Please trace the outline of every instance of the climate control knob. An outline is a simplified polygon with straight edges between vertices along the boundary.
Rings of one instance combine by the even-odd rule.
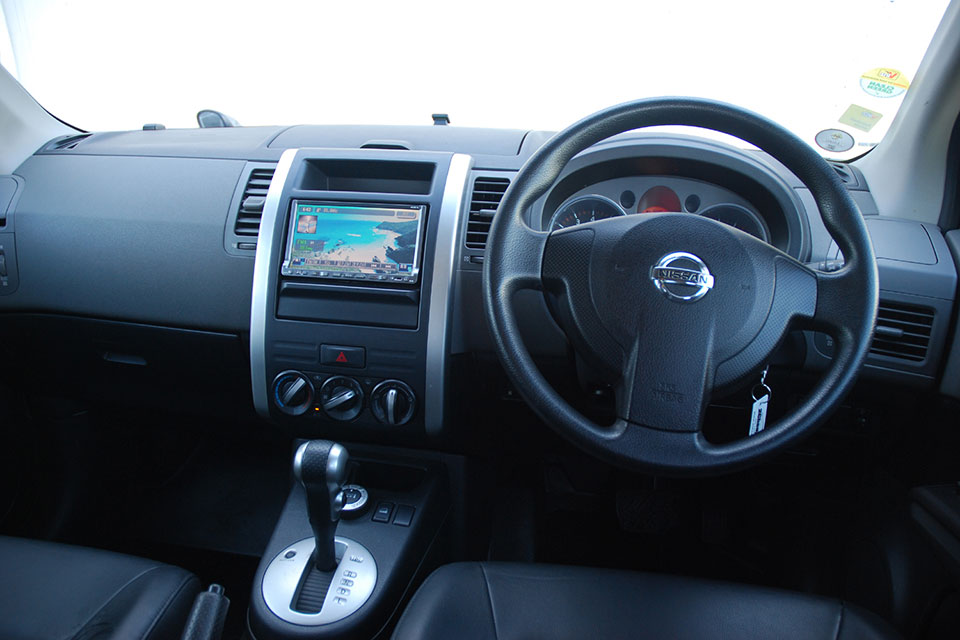
[[[402,425],[408,422],[413,416],[416,406],[416,397],[412,389],[402,381],[396,380],[387,380],[378,384],[373,390],[371,396],[371,409],[375,417],[381,422],[391,425]]]
[[[335,420],[342,421],[350,421],[358,416],[363,407],[363,391],[359,382],[355,379],[343,376],[334,376],[326,380],[321,387],[318,400],[326,415]]]
[[[296,416],[304,414],[313,405],[314,389],[308,378],[303,374],[297,371],[289,370],[276,375],[273,386],[274,392],[274,401],[278,409],[285,414]]]

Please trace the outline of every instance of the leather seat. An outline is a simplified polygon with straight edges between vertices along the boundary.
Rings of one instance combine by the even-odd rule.
[[[838,638],[842,640],[892,638],[899,637],[888,625],[872,614],[836,600],[766,588],[671,576],[560,566],[501,563],[460,563],[443,566],[431,575],[413,597],[394,632],[393,640],[429,640],[454,637],[458,640],[611,639],[683,639],[726,638],[745,640],[754,638],[803,639]]]
[[[7,640],[49,640],[84,639],[164,640],[180,637],[199,585],[197,578],[182,569],[144,559],[98,550],[59,544],[0,536],[0,638]]]

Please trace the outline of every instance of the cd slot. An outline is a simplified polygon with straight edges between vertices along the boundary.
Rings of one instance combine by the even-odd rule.
[[[284,319],[356,325],[412,329],[416,329],[418,325],[420,294],[419,289],[396,289],[367,286],[346,286],[292,282],[282,282],[278,298],[277,318]]]

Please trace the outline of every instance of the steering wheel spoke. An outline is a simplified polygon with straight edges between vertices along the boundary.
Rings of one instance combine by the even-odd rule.
[[[849,265],[838,271],[826,272],[816,270],[790,257],[780,255],[776,260],[777,280],[774,307],[781,310],[778,314],[791,324],[795,321],[802,327],[828,333],[840,341],[853,344],[853,335],[864,330],[863,306],[870,306],[874,292],[863,286],[862,277],[855,265]]]
[[[756,298],[765,300],[764,304],[755,307],[762,317],[743,323],[740,336],[728,343],[733,345],[732,349],[720,349],[715,379],[716,387],[725,387],[742,380],[762,367],[790,330],[811,322],[815,313],[817,296],[817,282],[816,273],[802,263],[759,240],[752,237],[745,239],[745,244],[758,265],[757,271],[762,273],[762,277],[757,280],[755,292]]]
[[[859,307],[865,303],[868,296],[859,282],[855,271],[848,267],[835,272],[816,272],[817,292],[815,313],[811,316],[811,327],[834,334],[837,338],[859,326],[862,314],[858,314]]]
[[[713,378],[712,353],[712,332],[708,331],[692,335],[684,335],[678,331],[663,333],[653,330],[644,332],[637,341],[628,359],[629,365],[616,388],[618,416],[630,425],[663,431],[696,432],[701,428],[705,409],[708,402]]]
[[[521,222],[508,247],[504,247],[499,254],[501,262],[498,266],[499,280],[502,294],[509,295],[521,289],[542,290],[541,274],[543,256],[549,233],[534,230]]]

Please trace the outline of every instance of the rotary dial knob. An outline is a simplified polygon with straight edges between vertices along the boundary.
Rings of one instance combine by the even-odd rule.
[[[402,381],[396,380],[386,380],[375,387],[371,395],[371,408],[374,415],[380,422],[398,426],[407,423],[413,416],[416,406],[416,397],[412,389]]]
[[[291,370],[280,373],[274,380],[274,401],[278,409],[286,414],[296,416],[304,414],[310,407],[313,401],[314,389],[308,378],[300,372]]]

